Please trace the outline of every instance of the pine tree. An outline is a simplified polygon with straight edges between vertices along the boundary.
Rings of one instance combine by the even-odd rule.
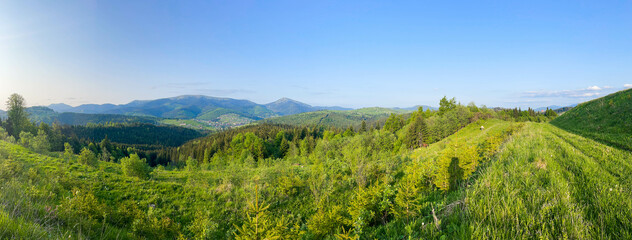
[[[362,120],[360,130],[359,128],[359,132],[365,132],[367,131],[367,127],[366,122],[365,120]]]
[[[422,147],[424,143],[428,143],[427,142],[426,138],[428,138],[428,131],[426,123],[421,114],[415,114],[415,115],[411,123],[408,127],[406,134],[403,141],[409,148]]]
[[[255,187],[255,198],[248,204],[248,208],[246,211],[246,219],[241,227],[235,226],[238,231],[234,233],[236,240],[269,240],[280,239],[280,236],[276,235],[273,230],[274,226],[270,219],[267,210],[269,208],[269,204],[267,204],[263,201],[259,201],[259,194],[258,187]]]

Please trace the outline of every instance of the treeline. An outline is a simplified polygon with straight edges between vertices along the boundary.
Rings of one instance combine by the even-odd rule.
[[[298,151],[297,146],[304,152],[309,152],[315,145],[315,139],[322,139],[325,134],[331,135],[332,134],[340,133],[340,129],[332,128],[326,130],[322,127],[298,127],[285,125],[271,124],[258,124],[229,130],[217,133],[204,138],[191,141],[177,148],[168,149],[169,151],[168,156],[176,163],[183,163],[190,157],[197,159],[201,162],[217,162],[224,161],[229,158],[242,162],[249,158],[255,161],[270,158],[283,158],[291,151]]]
[[[504,120],[512,120],[522,122],[530,121],[531,122],[546,122],[551,120],[558,116],[558,114],[556,111],[547,108],[544,112],[538,112],[530,108],[526,110],[522,110],[519,108],[515,108],[513,109],[500,109],[498,112],[499,117]]]

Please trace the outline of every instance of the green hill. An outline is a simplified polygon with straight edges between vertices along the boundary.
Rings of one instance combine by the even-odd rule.
[[[632,89],[628,89],[597,99],[583,103],[566,112],[551,122],[551,124],[568,131],[606,143],[611,145],[629,150],[632,150]]]
[[[398,113],[398,114],[412,112],[407,110],[396,110],[384,108],[372,107],[374,108],[365,108],[354,110],[341,111],[339,110],[327,110],[303,113],[271,118],[260,121],[266,123],[292,125],[297,126],[301,125],[316,126],[322,126],[344,128],[351,126],[358,127],[363,120],[369,123],[374,123],[386,119],[393,113]]]

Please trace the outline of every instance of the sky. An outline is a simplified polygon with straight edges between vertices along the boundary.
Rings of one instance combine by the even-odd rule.
[[[106,103],[123,104],[137,99],[144,100],[185,95],[203,95],[251,100],[257,103],[269,103],[284,96],[313,105],[353,107],[408,107],[416,105],[436,106],[443,96],[454,97],[464,104],[471,102],[492,107],[540,107],[552,105],[564,106],[600,97],[632,86],[632,1],[274,1],[35,1],[0,1],[0,99],[7,99],[12,92],[23,95],[28,105]]]

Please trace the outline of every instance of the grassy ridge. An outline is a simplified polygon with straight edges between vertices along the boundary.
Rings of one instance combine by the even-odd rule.
[[[466,191],[466,204],[461,217],[467,226],[461,238],[484,238],[514,239],[529,238],[612,239],[630,239],[632,235],[632,201],[631,195],[632,178],[628,177],[632,169],[632,153],[609,147],[591,140],[566,132],[547,124],[537,124],[531,123],[509,143],[505,147],[499,154],[496,161],[482,173],[479,181]]]
[[[552,121],[551,124],[571,132],[622,148],[632,151],[632,89],[628,89],[604,97],[580,104]]]

